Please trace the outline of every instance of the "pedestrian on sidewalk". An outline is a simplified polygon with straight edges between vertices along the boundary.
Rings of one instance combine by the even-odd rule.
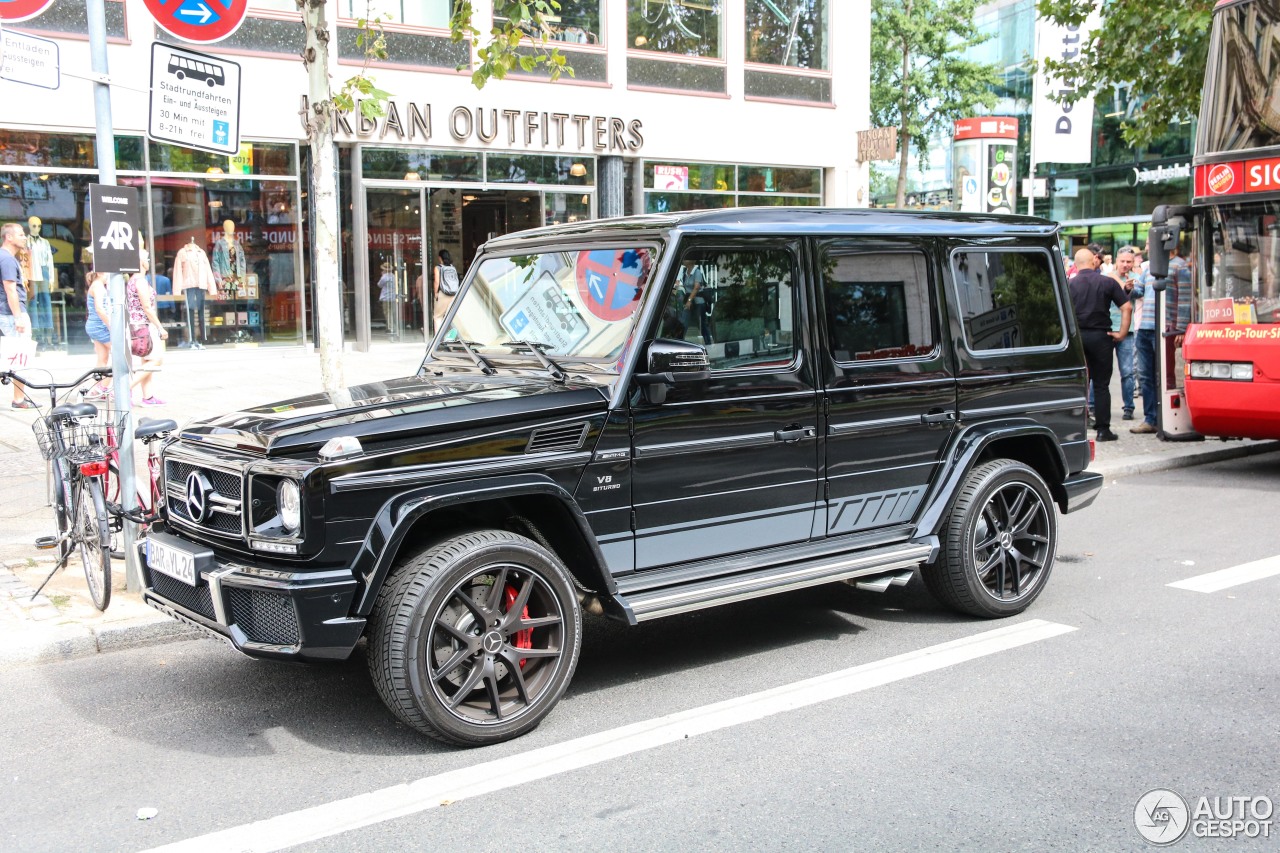
[[[152,389],[154,374],[160,371],[164,358],[165,345],[168,335],[156,313],[155,295],[146,277],[149,267],[149,256],[144,250],[141,261],[141,271],[132,275],[126,285],[126,300],[131,336],[131,352],[137,360],[133,368],[134,376],[130,386],[141,394],[141,406],[164,406],[166,402],[158,398]]]
[[[3,286],[0,302],[0,335],[21,338],[30,338],[32,333],[31,319],[27,311],[27,294],[21,268],[17,256],[26,246],[26,235],[21,225],[10,222],[0,226],[0,280]],[[35,408],[35,404],[26,397],[25,387],[19,381],[13,381],[14,392],[11,407],[17,409]]]
[[[108,288],[109,276],[105,273],[93,272],[89,274],[86,302],[85,332],[93,344],[95,356],[95,368],[106,369],[110,364],[110,300]],[[95,400],[103,400],[109,396],[109,385],[104,381],[100,381],[85,394],[86,399]]]
[[[453,265],[450,252],[446,249],[441,249],[438,253],[439,263],[433,268],[433,284],[434,306],[433,316],[435,329],[438,329],[459,290],[460,280],[456,269]]]
[[[1131,326],[1130,332],[1117,342],[1116,353],[1121,381],[1123,420],[1133,420],[1135,409],[1135,337]],[[1134,269],[1134,254],[1131,247],[1122,247],[1116,256],[1115,268],[1111,275],[1121,286],[1132,304],[1132,292],[1137,280],[1137,274]],[[1113,333],[1120,330],[1120,310],[1112,304],[1110,312]]]
[[[1086,248],[1076,252],[1075,261],[1079,273],[1069,282],[1069,291],[1084,346],[1088,375],[1094,386],[1096,441],[1115,441],[1118,437],[1110,428],[1111,408],[1110,387],[1116,343],[1128,333],[1132,308],[1126,294],[1115,279],[1103,275],[1097,271],[1094,253]],[[1109,305],[1116,305],[1121,311],[1120,329],[1112,332]]]

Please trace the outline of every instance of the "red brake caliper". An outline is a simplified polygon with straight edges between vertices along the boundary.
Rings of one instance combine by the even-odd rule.
[[[533,629],[527,629],[516,632],[514,646],[523,649],[532,649],[532,639]],[[513,586],[508,585],[505,589],[504,595],[505,607],[509,613],[517,598],[517,592]],[[521,619],[527,619],[529,615],[527,604],[522,610]],[[521,659],[520,664],[521,668],[525,667],[528,659]]]

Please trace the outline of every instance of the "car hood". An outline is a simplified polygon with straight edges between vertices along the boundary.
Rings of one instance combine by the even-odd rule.
[[[297,455],[316,450],[334,436],[354,436],[366,444],[425,442],[435,437],[501,426],[505,428],[536,421],[587,415],[607,408],[607,384],[574,377],[562,385],[547,378],[522,375],[488,376],[477,374],[408,377],[350,387],[337,394],[318,393],[264,405],[188,425],[181,431],[182,440],[270,455]]]

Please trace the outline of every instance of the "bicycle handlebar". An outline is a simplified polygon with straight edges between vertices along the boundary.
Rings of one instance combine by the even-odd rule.
[[[88,378],[103,379],[112,376],[112,368],[92,368],[71,383],[52,383],[43,384],[32,382],[13,371],[0,371],[0,384],[7,384],[12,381],[17,381],[29,388],[43,390],[62,390],[77,387]]]

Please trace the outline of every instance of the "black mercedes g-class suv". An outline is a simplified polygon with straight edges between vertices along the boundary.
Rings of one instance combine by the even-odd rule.
[[[483,247],[416,375],[268,405],[186,427],[165,450],[166,519],[143,543],[146,601],[217,635],[250,656],[309,661],[347,658],[363,636],[376,690],[401,721],[459,745],[491,743],[531,731],[562,697],[579,657],[583,608],[631,623],[813,585],[844,581],[872,591],[906,583],[916,569],[944,605],[980,618],[1019,614],[1044,590],[1055,560],[1056,515],[1089,505],[1101,488],[1086,432],[1086,373],[1052,223],[1025,217],[766,208],[636,217],[536,229],[492,240]]]

